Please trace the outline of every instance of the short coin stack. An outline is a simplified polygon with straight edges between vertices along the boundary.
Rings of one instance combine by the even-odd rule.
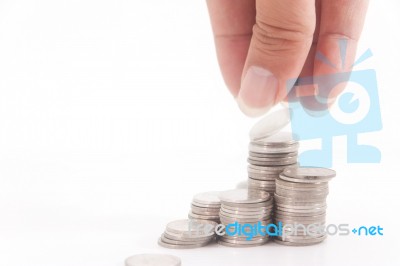
[[[220,193],[221,204],[220,219],[222,224],[226,226],[230,224],[236,224],[236,228],[227,228],[225,229],[233,234],[231,235],[225,234],[219,238],[218,244],[233,247],[248,247],[261,245],[267,242],[269,236],[267,232],[265,235],[260,234],[252,235],[250,239],[248,234],[253,229],[249,228],[243,228],[243,231],[237,227],[242,226],[245,224],[253,226],[260,224],[264,226],[270,224],[272,221],[271,212],[273,208],[273,201],[269,193],[262,191],[250,191],[246,189],[236,189]]]
[[[215,228],[217,223],[211,221],[203,220],[194,220],[184,219],[182,220],[178,220],[168,223],[164,232],[159,239],[158,244],[163,247],[175,249],[185,249],[201,247],[207,245],[215,240]]]
[[[293,138],[291,133],[287,132],[281,132],[266,138],[260,138],[252,139],[249,145],[248,168],[248,188],[254,190],[262,190],[274,195],[275,189],[275,180],[286,167],[295,166],[297,163],[297,159],[299,143]]]
[[[219,214],[221,203],[219,197],[219,192],[215,191],[207,192],[196,194],[193,198],[191,205],[191,210],[188,215],[188,219],[202,220],[206,220],[213,221],[219,223]]]
[[[276,207],[274,213],[274,220],[277,225],[280,221],[284,229],[281,235],[274,239],[276,243],[287,245],[296,246],[300,246],[316,244],[322,242],[326,237],[326,233],[323,227],[325,225],[326,207],[326,198],[329,192],[328,187],[328,181],[332,179],[336,174],[334,170],[323,168],[308,168],[295,167],[285,169],[276,180],[276,186],[275,201]]]

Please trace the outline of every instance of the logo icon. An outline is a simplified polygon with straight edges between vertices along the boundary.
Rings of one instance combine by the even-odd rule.
[[[288,80],[287,87],[289,89],[288,100],[291,113],[292,133],[300,140],[321,139],[321,150],[307,150],[299,156],[299,161],[302,166],[312,165],[322,167],[332,167],[332,146],[333,136],[347,136],[347,163],[379,163],[381,159],[381,154],[379,149],[371,145],[362,145],[358,143],[358,134],[379,131],[382,127],[376,72],[372,69],[344,72],[339,69],[337,73],[320,76],[301,77],[295,80]],[[329,96],[335,88],[347,83],[346,89],[338,96],[335,103],[329,107]],[[299,91],[304,86],[314,86],[317,91],[316,95],[302,95]],[[346,56],[347,40],[339,40],[343,69]],[[359,64],[372,56],[372,52],[368,49],[352,66]],[[334,66],[323,54],[317,53],[316,58],[327,64]]]

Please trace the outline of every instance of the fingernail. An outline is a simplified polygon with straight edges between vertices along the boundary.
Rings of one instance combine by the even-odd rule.
[[[267,112],[275,103],[275,98],[277,94],[278,86],[278,81],[274,75],[269,71],[265,69],[259,67],[251,66],[247,71],[246,75],[242,81],[240,90],[237,98],[237,102],[242,112],[249,116],[254,117],[259,116]]]

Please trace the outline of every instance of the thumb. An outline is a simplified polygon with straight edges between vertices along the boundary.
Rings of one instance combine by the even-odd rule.
[[[274,105],[285,97],[288,89],[286,84],[288,80],[297,78],[305,62],[312,43],[315,26],[315,2],[308,0],[256,0],[256,23],[253,28],[253,33],[247,57],[242,76],[241,87],[237,99],[238,104],[241,110],[246,114],[250,116],[258,116],[264,114]]]

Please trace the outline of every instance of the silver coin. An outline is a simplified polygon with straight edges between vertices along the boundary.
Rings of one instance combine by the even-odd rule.
[[[326,206],[324,207],[319,207],[307,209],[286,208],[278,205],[277,205],[275,210],[274,213],[281,212],[285,212],[291,214],[302,214],[306,215],[310,214],[321,213],[326,212]]]
[[[265,202],[270,199],[270,195],[268,193],[259,191],[261,192],[250,191],[246,189],[236,189],[234,190],[230,190],[223,192],[220,194],[220,198],[223,203],[225,202],[230,203],[236,203],[249,204],[256,203]]]
[[[246,215],[250,215],[248,216],[255,215],[263,215],[271,213],[273,208],[272,209],[272,205],[271,208],[267,209],[258,210],[254,211],[249,211],[237,210],[233,210],[225,208],[221,208],[221,211],[228,214],[235,214],[240,215],[238,214]]]
[[[316,191],[325,191],[329,192],[329,188],[327,185],[325,186],[304,187],[302,186],[284,185],[282,185],[282,183],[280,181],[276,180],[276,187],[288,190],[304,193],[308,193]],[[299,183],[302,184],[306,184],[304,183]],[[299,184],[298,182],[297,184]]]
[[[277,166],[263,166],[249,165],[248,168],[254,169],[256,171],[262,172],[262,171],[271,173],[275,173],[280,171],[281,172],[285,170],[287,168],[289,168],[297,166],[297,164],[291,164],[293,165]]]
[[[269,214],[271,213],[261,214],[251,214],[253,215],[247,214],[241,214],[243,213],[237,214],[227,213],[221,210],[220,217],[226,217],[226,218],[239,220],[240,219],[251,219],[262,220],[269,219],[271,215]]]
[[[209,192],[205,192],[196,194],[193,198],[193,202],[196,202],[201,204],[214,205],[219,205],[220,203],[219,194],[221,193],[218,191],[211,191]]]
[[[186,235],[178,234],[166,231],[163,234],[163,236],[169,239],[183,242],[186,241],[192,242],[194,241],[205,242],[210,240],[214,238],[215,237],[214,235],[208,236],[198,235],[200,234]]]
[[[309,242],[305,243],[297,242],[283,241],[276,238],[273,239],[275,243],[282,245],[291,246],[306,246],[318,244],[322,242],[327,238],[325,237],[326,238],[316,240],[315,242]]]
[[[267,243],[269,239],[268,237],[263,237],[265,238],[260,238],[256,239],[246,240],[246,238],[239,240],[240,239],[222,238],[219,240],[221,241],[232,244],[237,245],[247,245],[262,244],[260,245]]]
[[[250,179],[249,177],[248,182],[249,185],[254,184],[258,186],[262,186],[266,187],[271,186],[275,188],[276,184],[275,185],[275,181],[265,180],[259,180],[251,178]]]
[[[248,159],[255,161],[268,162],[281,162],[283,160],[294,160],[296,163],[297,157],[298,156],[294,156],[276,157],[258,157],[250,156],[249,154]],[[293,164],[292,162],[291,164]]]
[[[319,188],[315,188],[311,190],[307,188],[305,189],[307,190],[299,189],[298,189],[294,187],[288,187],[277,184],[276,187],[276,189],[281,191],[285,193],[304,194],[309,194],[316,195],[323,194],[328,195],[329,191],[329,188],[327,187]]]
[[[233,208],[237,207],[240,208],[247,206],[247,205],[253,207],[267,207],[271,205],[265,203],[265,202],[251,204],[235,203],[230,203],[226,202],[228,203],[223,204],[223,206]]]
[[[125,266],[180,266],[181,264],[181,259],[175,256],[164,254],[139,254],[127,258],[125,261]]]
[[[257,153],[249,151],[249,156],[252,157],[262,158],[266,157],[271,158],[280,158],[289,157],[298,156],[298,152],[282,153]]]
[[[274,215],[274,219],[277,220],[288,221],[286,220],[301,221],[316,221],[325,220],[326,218],[326,213],[322,213],[320,214],[303,216],[297,215],[290,215],[280,212],[275,212]]]
[[[251,206],[247,207],[243,207],[239,206],[239,207],[236,206],[222,205],[221,208],[222,209],[226,211],[239,212],[265,212],[271,210],[273,207],[273,201],[271,200],[269,205],[264,206],[260,207],[255,207]]]
[[[203,204],[196,202],[192,201],[192,205],[197,206],[195,207],[206,208],[220,208],[221,205],[219,203],[218,205],[214,204]]]
[[[191,249],[196,248],[203,247],[211,243],[209,242],[208,242],[197,244],[183,245],[179,245],[171,244],[163,242],[161,238],[158,240],[158,244],[163,247],[165,248],[174,249]]]
[[[249,150],[253,152],[260,153],[286,153],[295,152],[297,151],[299,147],[298,143],[290,145],[284,146],[264,146],[258,145],[254,143],[250,143],[249,146]]]
[[[287,236],[286,235],[284,240],[283,237],[280,236],[276,237],[276,239],[287,242],[293,242],[305,244],[308,243],[319,243],[326,239],[327,238],[327,234],[324,234],[319,236],[313,237],[295,236],[291,235]]]
[[[287,234],[283,237],[284,236],[278,236],[276,237],[280,240],[298,242],[308,242],[306,241],[314,242],[319,240],[317,239],[322,240],[319,238],[323,238],[326,237],[327,234],[326,233],[312,234],[313,235],[307,234],[302,232],[301,234]]]
[[[258,140],[251,141],[251,143],[255,143],[259,145],[268,146],[285,146],[298,143],[296,135],[294,138],[293,136],[295,135],[289,132],[277,132],[277,133],[270,136],[266,138],[262,138]]]
[[[286,177],[290,177],[294,179],[324,182],[328,181],[335,177],[336,176],[336,172],[334,170],[326,168],[320,168],[302,167],[299,167],[295,168],[286,169],[283,173]]]
[[[214,228],[218,224],[212,221],[203,220],[199,220],[195,221],[187,219],[181,219],[183,220],[178,220],[168,223],[166,227],[166,231],[173,233],[187,235],[194,235],[199,234],[197,235],[206,234],[203,236],[210,236],[214,235],[214,231],[208,232],[203,231],[205,230],[198,230],[201,225],[203,229],[205,225],[206,226],[210,228]]]
[[[213,238],[205,240],[200,240],[196,239],[190,240],[187,239],[183,240],[176,240],[168,238],[169,237],[163,234],[161,235],[161,239],[164,243],[176,245],[194,245],[198,244],[207,243],[216,238]]]
[[[278,185],[288,186],[292,187],[296,189],[307,189],[305,188],[313,189],[329,187],[327,182],[321,182],[305,183],[301,183],[296,181],[298,180],[289,179],[286,176],[286,180],[283,179],[279,176],[283,174],[281,172],[276,179],[276,184]]]
[[[218,214],[211,216],[213,215],[204,215],[193,213],[191,210],[188,215],[190,219],[191,218],[203,220],[212,220],[219,219],[219,215]]]
[[[297,156],[296,158],[290,157],[292,158],[288,158],[276,160],[255,160],[248,158],[247,161],[249,164],[261,166],[282,166],[291,165],[297,163]]]
[[[290,112],[288,108],[284,108],[275,111],[267,115],[255,124],[252,128],[249,133],[250,140],[258,140],[263,139],[275,134],[287,125],[289,124],[290,120]]]
[[[219,212],[220,208],[221,207],[215,208],[199,207],[197,206],[192,204],[191,207],[192,212],[199,214],[206,214],[210,213],[211,215]]]
[[[277,178],[279,174],[274,175],[258,174],[248,173],[248,177],[254,180],[265,181],[275,181],[276,177]]]
[[[260,223],[263,225],[267,225],[273,222],[272,221],[271,219],[260,220],[258,219],[238,219],[226,218],[222,216],[221,215],[220,221],[221,219],[221,224],[222,224],[226,225],[235,223],[235,222],[244,224],[244,223],[249,224],[256,225],[254,224]]]
[[[282,204],[292,206],[290,205],[297,206],[312,206],[314,207],[326,205],[326,199],[295,199],[287,197],[282,196],[276,193],[274,195],[275,202],[279,205]]]
[[[233,244],[225,241],[219,240],[217,243],[224,246],[231,247],[254,247],[264,245],[267,241],[259,243],[245,244]]]

